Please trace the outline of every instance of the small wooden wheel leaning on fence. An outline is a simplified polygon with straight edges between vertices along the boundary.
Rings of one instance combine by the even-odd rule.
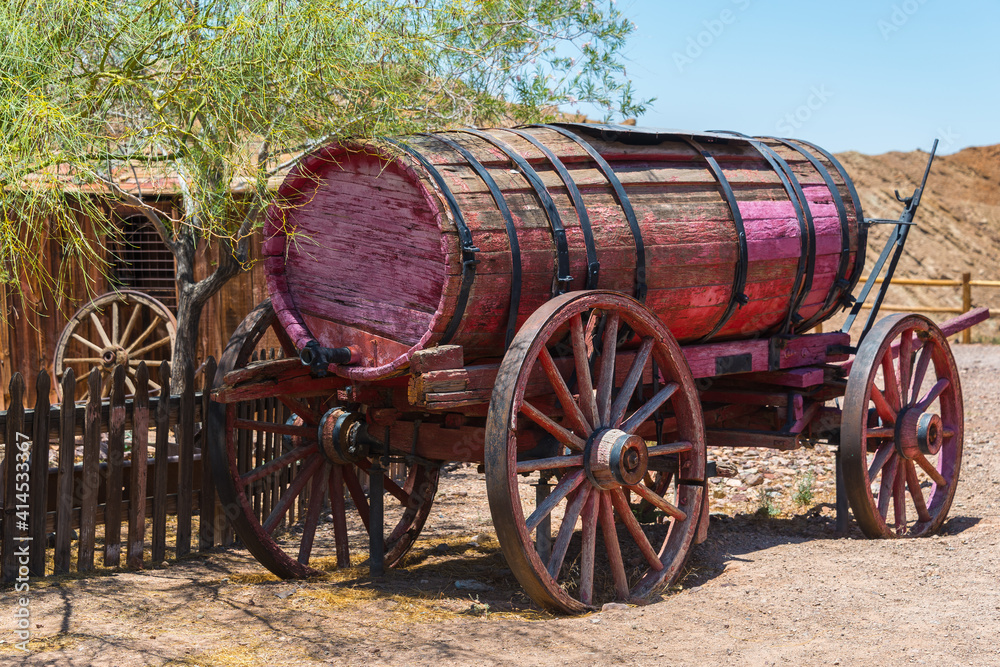
[[[353,554],[365,553],[369,544],[369,512],[371,499],[366,480],[373,460],[339,441],[320,444],[320,432],[347,432],[358,413],[343,410],[336,403],[336,390],[323,390],[322,380],[310,377],[293,344],[280,326],[269,299],[256,307],[234,332],[220,362],[213,385],[219,389],[245,369],[248,376],[268,364],[279,370],[301,371],[300,391],[281,392],[271,376],[237,386],[236,397],[212,404],[210,448],[219,498],[240,539],[261,564],[282,578],[300,578],[316,575],[322,569],[350,567]],[[398,563],[414,543],[429,514],[437,487],[439,467],[418,463],[405,467],[400,479],[387,470],[383,477],[386,536],[384,562],[390,567]],[[277,343],[281,350],[258,357],[258,350]],[[329,375],[326,381],[340,379]]]
[[[57,391],[61,394],[61,381],[66,369],[72,367],[77,381],[77,400],[88,400],[89,394],[86,383],[92,368],[99,368],[102,375],[102,399],[110,393],[114,367],[124,365],[127,371],[125,382],[128,396],[134,394],[136,369],[143,360],[150,366],[171,360],[173,346],[176,335],[176,320],[173,314],[163,303],[144,293],[130,290],[105,293],[86,304],[68,321],[59,338],[53,360]],[[149,384],[154,395],[158,393],[160,386],[151,380]],[[150,377],[155,375],[150,368]]]
[[[898,314],[881,319],[870,331],[859,348],[847,383],[841,425],[841,458],[846,490],[854,516],[864,534],[870,537],[922,536],[937,530],[945,520],[957,487],[963,447],[963,403],[958,371],[946,338],[934,323],[922,315]]]
[[[556,297],[537,310],[522,326],[503,359],[492,396],[486,428],[485,458],[488,498],[499,541],[508,564],[531,598],[543,607],[560,612],[581,612],[610,599],[638,600],[677,580],[694,539],[704,502],[705,438],[701,407],[689,367],[677,342],[652,311],[624,294],[604,291],[579,291]],[[642,500],[648,501],[656,511],[635,516]]]

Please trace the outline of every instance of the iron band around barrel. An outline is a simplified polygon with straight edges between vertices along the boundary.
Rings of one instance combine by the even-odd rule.
[[[516,332],[515,329],[520,303],[522,283],[522,270],[520,249],[515,227],[511,213],[503,196],[495,181],[482,164],[472,153],[458,143],[438,134],[429,133],[425,135],[433,138],[445,144],[460,154],[481,179],[489,190],[504,220],[511,253],[512,270],[509,308],[507,325],[505,335],[505,350],[508,348]]]
[[[446,344],[453,338],[464,316],[475,275],[477,260],[474,255],[480,250],[474,244],[472,236],[457,201],[443,177],[434,165],[415,149],[404,142],[385,137],[384,140],[410,155],[419,162],[435,182],[446,200],[454,218],[462,250],[462,280],[455,311],[439,343]]]
[[[615,197],[625,216],[633,237],[636,251],[636,283],[635,298],[641,302],[645,301],[647,289],[646,279],[647,269],[644,245],[640,228],[633,208],[625,190],[610,164],[584,139],[578,135],[560,126],[549,124],[538,124],[530,127],[541,127],[553,130],[572,140],[584,149],[597,165],[611,186]]]

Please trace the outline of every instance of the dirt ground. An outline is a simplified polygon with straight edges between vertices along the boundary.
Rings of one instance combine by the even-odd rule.
[[[33,637],[28,654],[15,650],[13,628],[14,593],[6,588],[0,618],[0,665],[231,665],[410,664],[851,665],[951,664],[1000,666],[1000,456],[1000,346],[956,346],[966,405],[965,453],[959,490],[943,532],[920,540],[866,541],[855,528],[846,538],[834,535],[832,453],[822,446],[776,460],[729,452],[729,460],[741,470],[736,478],[714,480],[709,540],[694,549],[683,581],[650,605],[611,609],[580,617],[555,617],[536,611],[506,567],[493,536],[483,481],[470,466],[446,474],[431,518],[405,567],[373,582],[363,566],[306,582],[279,582],[240,550],[219,551],[139,572],[111,572],[100,576],[55,578],[32,583],[30,603]],[[804,506],[792,501],[797,482],[807,475],[813,480],[814,497]],[[756,511],[763,501],[759,485],[782,512],[774,517]],[[457,590],[455,582],[472,580],[485,591]],[[745,483],[759,472],[765,482]]]

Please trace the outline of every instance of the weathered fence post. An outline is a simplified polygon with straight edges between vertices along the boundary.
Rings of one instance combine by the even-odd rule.
[[[81,500],[80,531],[77,568],[80,572],[92,570],[94,566],[94,552],[99,483],[99,463],[101,428],[101,406],[102,384],[101,371],[94,367],[90,372],[88,384],[88,402],[86,408],[84,426],[83,472],[81,482]]]
[[[46,535],[47,514],[50,407],[49,399],[50,381],[47,371],[40,371],[36,380],[36,401],[33,414],[31,459],[30,514],[31,553],[29,566],[33,576],[45,576],[45,569],[47,540]]]
[[[966,272],[962,274],[962,309],[963,313],[970,311],[972,308],[971,285],[971,273]],[[972,342],[971,335],[971,327],[965,329],[962,333],[962,342],[968,344]]]
[[[118,567],[121,562],[121,540],[123,484],[124,441],[126,417],[125,396],[125,365],[117,365],[113,371],[109,414],[105,510],[104,514],[105,536],[104,563],[105,567]]]
[[[60,411],[59,442],[56,520],[55,533],[54,570],[56,574],[68,572],[70,568],[70,554],[74,489],[75,437],[75,425],[76,413],[74,397],[76,386],[75,371],[70,367],[65,372],[62,383],[62,391],[63,399]]]
[[[216,363],[213,357],[209,357],[205,364],[203,378],[201,422],[201,463],[202,469],[199,505],[199,551],[214,547],[216,541],[215,524],[215,517],[217,509],[215,486],[210,456],[210,431],[208,427],[211,398],[211,390],[216,370]]]
[[[195,414],[193,368],[190,364],[184,368],[186,390],[180,397],[179,415],[176,433],[178,444],[177,530],[176,535],[176,554],[178,558],[187,555],[191,550],[192,522],[194,425]]]
[[[151,543],[151,559],[157,565],[165,559],[166,531],[166,504],[167,492],[169,421],[170,391],[170,368],[168,362],[164,361],[160,364],[159,373],[160,389],[158,399],[156,419],[156,430],[153,502],[153,533]]]
[[[15,535],[22,531],[18,529],[19,521],[16,516],[18,502],[16,481],[18,456],[18,434],[23,432],[24,409],[23,402],[25,385],[21,373],[14,373],[9,385],[10,393],[10,402],[7,415],[5,439],[4,476],[4,493],[2,541],[2,574],[0,578],[5,583],[13,581],[17,575],[18,565],[15,544],[24,544],[15,540]]]
[[[126,563],[128,568],[134,569],[143,568],[143,550],[145,534],[146,500],[148,454],[149,398],[148,367],[141,361],[136,371],[136,386],[133,405],[131,471],[129,509],[128,545]]]

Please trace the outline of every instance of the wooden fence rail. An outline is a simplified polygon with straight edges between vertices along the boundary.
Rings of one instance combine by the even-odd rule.
[[[973,310],[972,288],[1000,288],[1000,281],[984,280],[972,280],[971,273],[963,273],[960,280],[950,279],[919,279],[893,278],[891,284],[905,286],[943,287],[956,287],[961,289],[962,306],[912,305],[884,304],[880,306],[880,311],[891,312],[916,312],[962,314]],[[966,329],[961,333],[962,343],[971,343],[972,327]],[[862,308],[870,309],[872,304],[866,303]],[[861,278],[860,284],[864,284],[868,277]],[[882,283],[883,279],[878,277],[875,283]]]
[[[115,369],[108,399],[102,399],[101,371],[94,369],[88,378],[90,399],[85,405],[73,403],[76,381],[71,369],[63,379],[63,405],[49,405],[49,375],[42,371],[36,379],[36,403],[30,410],[24,407],[25,383],[20,373],[10,379],[10,409],[0,415],[0,435],[5,446],[0,468],[2,515],[0,522],[0,578],[5,584],[27,575],[36,577],[73,571],[84,572],[95,568],[95,552],[100,542],[104,567],[120,566],[125,555],[125,567],[133,569],[164,560],[170,547],[177,558],[191,552],[193,517],[198,517],[197,549],[202,550],[234,540],[215,492],[202,431],[196,427],[208,410],[209,392],[195,392],[193,370],[187,368],[187,389],[182,395],[170,395],[170,367],[165,361],[156,370],[162,396],[150,396],[149,368],[139,365],[133,397],[125,397],[125,367]],[[202,377],[207,385],[215,375],[215,361],[210,358]],[[168,535],[168,515],[177,517],[173,535]],[[122,524],[126,525],[126,539],[122,537]],[[58,464],[50,466],[50,454]]]

